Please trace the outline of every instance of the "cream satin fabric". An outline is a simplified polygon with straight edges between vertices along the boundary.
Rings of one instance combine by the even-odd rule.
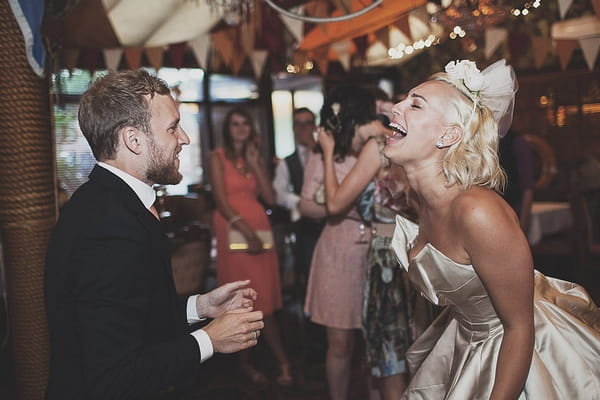
[[[413,377],[402,399],[451,400],[488,399],[494,382],[497,358],[503,335],[503,328],[482,284],[472,266],[455,263],[428,243],[413,260],[408,261],[408,252],[418,233],[418,226],[398,215],[392,246],[402,267],[408,270],[409,279],[434,304],[448,306],[407,352],[407,361]],[[535,270],[534,322],[536,327],[534,352],[527,382],[519,399],[563,400],[568,399],[600,399],[600,312],[582,287],[572,283],[549,278]]]

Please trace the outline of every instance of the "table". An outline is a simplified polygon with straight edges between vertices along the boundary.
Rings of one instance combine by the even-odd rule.
[[[529,224],[527,232],[527,237],[530,245],[536,245],[544,236],[559,232],[571,227],[573,220],[569,202],[533,202]]]

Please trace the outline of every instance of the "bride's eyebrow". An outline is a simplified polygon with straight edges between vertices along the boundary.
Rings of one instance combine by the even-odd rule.
[[[411,96],[413,98],[417,98],[421,99],[425,102],[427,103],[427,102],[426,98],[416,93],[412,93]]]

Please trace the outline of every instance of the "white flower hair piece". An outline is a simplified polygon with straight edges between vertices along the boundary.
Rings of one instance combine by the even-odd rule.
[[[498,132],[500,137],[504,136],[512,123],[515,95],[518,90],[518,83],[513,68],[506,64],[505,60],[501,59],[480,72],[475,63],[469,60],[451,61],[446,65],[445,70],[449,77],[453,80],[461,82],[469,92],[472,100],[474,104],[472,113],[467,126],[471,123],[478,103],[486,107],[491,111],[498,126]]]

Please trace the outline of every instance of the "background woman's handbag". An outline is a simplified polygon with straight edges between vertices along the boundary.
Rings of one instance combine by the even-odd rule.
[[[240,231],[230,227],[228,234],[228,245],[230,251],[248,251],[248,244],[246,239]],[[255,231],[263,244],[263,249],[266,250],[273,248],[274,240],[273,235],[271,230],[257,230]]]

